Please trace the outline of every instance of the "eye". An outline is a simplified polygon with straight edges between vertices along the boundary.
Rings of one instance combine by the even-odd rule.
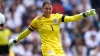
[[[48,8],[44,8],[47,10],[48,10]]]
[[[51,8],[48,9],[51,10]]]
[[[47,10],[51,10],[51,8],[44,8]]]

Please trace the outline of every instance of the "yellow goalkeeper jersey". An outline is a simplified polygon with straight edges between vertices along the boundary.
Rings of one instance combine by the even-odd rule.
[[[62,47],[60,37],[60,24],[62,21],[62,16],[64,15],[60,14],[51,14],[49,18],[42,17],[41,19],[36,19],[38,18],[33,19],[33,20],[30,25],[30,28],[34,30],[34,29],[38,29],[38,31],[40,35],[42,44],[41,49],[62,49]],[[65,16],[64,18],[64,22],[71,22],[76,21],[82,18],[82,15],[80,14],[73,16]]]
[[[0,45],[7,45],[8,44],[8,40],[11,34],[11,31],[9,29],[5,29],[1,31],[0,32]]]

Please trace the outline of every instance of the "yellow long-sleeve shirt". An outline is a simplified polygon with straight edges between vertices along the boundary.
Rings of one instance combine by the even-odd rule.
[[[42,44],[41,48],[44,49],[57,49],[62,48],[60,37],[60,24],[62,21],[62,16],[64,15],[60,14],[50,14],[52,15],[48,18],[42,17],[41,20],[39,20],[36,18],[31,22],[30,27],[32,29],[33,29],[37,28],[39,33],[40,33],[41,40]],[[82,17],[82,15],[80,14],[73,16],[65,16],[64,18],[64,22],[73,22],[81,19]]]
[[[19,35],[18,40],[19,40],[25,37],[30,33],[32,32],[30,30],[38,29],[38,31],[40,35],[42,44],[41,48],[44,49],[57,49],[62,48],[60,37],[60,24],[62,21],[62,16],[64,15],[60,14],[50,14],[52,15],[48,18],[42,17],[40,21],[38,18],[35,18],[31,23],[29,27],[29,29],[27,29]],[[72,22],[80,20],[83,16],[80,14],[76,14],[78,15],[70,16],[65,16],[64,18],[64,22]]]

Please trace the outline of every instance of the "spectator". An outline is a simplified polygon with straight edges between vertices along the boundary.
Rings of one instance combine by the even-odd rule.
[[[99,7],[100,3],[100,0],[90,0],[92,8],[96,9],[97,14],[98,12],[98,17],[96,21],[96,26],[99,30],[100,26],[100,5]]]
[[[87,56],[87,48],[83,43],[82,39],[79,35],[79,37],[77,37],[74,43],[76,44],[72,47],[72,50],[73,56]]]
[[[53,11],[51,12],[56,13],[62,13],[63,14],[64,13],[64,9],[62,5],[60,0],[54,0],[53,5]]]
[[[100,43],[99,45],[95,47],[96,48],[90,51],[90,56],[100,56]]]

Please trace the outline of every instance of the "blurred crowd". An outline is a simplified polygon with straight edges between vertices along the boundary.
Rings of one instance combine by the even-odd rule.
[[[92,16],[84,18],[82,20],[75,22],[61,23],[61,35],[60,33],[61,37],[62,45],[65,52],[66,56],[100,56],[100,37],[99,39],[100,35],[100,19],[98,14],[100,13],[97,13],[97,16],[94,17]],[[22,31],[28,27],[31,22],[35,17],[37,14],[41,14],[42,13],[41,9],[43,1],[46,1],[44,0],[0,0],[0,12],[1,12],[5,15],[6,19],[6,28],[8,28],[11,32],[10,40],[11,39],[13,39],[17,37]],[[76,14],[84,12],[92,8],[91,4],[91,0],[49,0],[52,2],[53,8],[53,13],[62,13],[62,14],[71,16]],[[35,31],[34,31],[28,36],[24,39],[19,42],[13,47],[12,48],[12,49],[16,56],[42,56],[41,50],[40,48],[41,44],[40,37],[36,29]],[[97,0],[93,0],[95,1]]]

